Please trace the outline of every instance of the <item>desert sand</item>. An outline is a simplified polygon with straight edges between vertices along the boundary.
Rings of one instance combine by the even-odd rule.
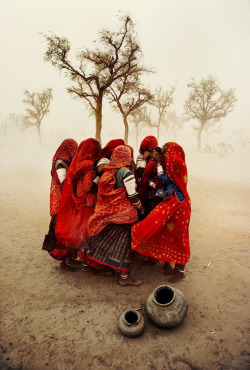
[[[248,261],[250,206],[249,199],[249,152],[222,158],[191,153],[187,153],[189,180],[188,188],[192,203],[192,211],[190,227],[191,258],[186,268],[185,280],[172,284],[162,274],[163,264],[145,265],[138,257],[133,264],[135,275],[145,282],[139,287],[120,287],[113,278],[90,273],[64,271],[58,270],[58,263],[41,249],[44,236],[47,232],[50,219],[49,214],[50,154],[36,157],[36,153],[24,156],[18,153],[10,158],[4,147],[1,151],[0,173],[1,215],[1,252],[0,256],[1,274],[1,354],[0,369],[51,369],[55,370],[104,369],[108,368],[115,369],[250,369],[249,346],[249,284]],[[175,286],[183,292],[188,302],[188,312],[184,321],[177,327],[170,329],[161,328],[150,322],[145,313],[145,304],[150,293],[158,286],[163,284]],[[146,320],[145,332],[138,338],[125,338],[118,330],[118,319],[123,312],[131,308],[141,308]]]

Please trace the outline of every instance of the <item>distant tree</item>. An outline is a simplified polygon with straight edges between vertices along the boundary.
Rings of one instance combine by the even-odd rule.
[[[142,128],[142,127],[146,125],[143,112],[146,108],[145,106],[141,106],[132,111],[130,117],[131,123],[134,124],[136,131],[136,147],[140,146],[139,145],[138,138],[139,140],[139,134]]]
[[[67,38],[61,38],[57,36],[45,36],[48,46],[44,59],[60,70],[64,70],[73,84],[67,89],[69,93],[78,98],[84,99],[91,113],[95,115],[96,123],[96,139],[101,142],[102,117],[103,97],[107,94],[108,90],[114,82],[126,77],[126,76],[139,74],[145,69],[140,64],[141,50],[135,36],[133,22],[129,16],[126,16],[121,19],[122,24],[120,29],[116,32],[105,29],[100,32],[100,39],[99,46],[94,50],[83,50],[79,52],[77,56],[78,63],[77,67],[70,59],[69,54],[71,46]]]
[[[182,116],[184,115],[177,115],[175,111],[168,111],[165,116],[164,121],[163,119],[162,124],[166,129],[167,133],[172,134],[174,138],[175,141],[177,137],[177,132],[183,127],[185,120],[186,119]]]
[[[24,116],[20,114],[18,115],[13,113],[9,115],[8,119],[9,125],[15,128],[20,132],[23,134],[27,127],[24,118]]]
[[[128,138],[129,130],[128,119],[131,114],[137,109],[141,107],[153,99],[153,96],[148,89],[142,87],[137,77],[131,76],[126,76],[118,80],[110,87],[109,91],[110,97],[110,101],[116,103],[116,108],[120,111],[122,115],[125,128],[124,139],[125,143],[128,143]]]
[[[25,99],[24,97],[23,101],[27,106],[26,111],[26,115],[23,116],[23,123],[26,128],[33,126],[37,128],[39,138],[39,142],[41,142],[41,132],[40,130],[42,121],[45,115],[49,114],[49,109],[52,98],[53,100],[52,88],[48,88],[40,93],[33,93],[26,90],[24,92]]]
[[[231,88],[226,91],[221,88],[216,78],[212,76],[203,79],[196,83],[194,79],[186,86],[191,90],[187,99],[184,104],[185,113],[188,119],[195,119],[198,121],[197,132],[197,147],[200,152],[201,150],[201,135],[205,127],[209,128],[221,120],[221,118],[226,117],[233,110],[236,100],[233,88]]]
[[[4,140],[6,141],[7,133],[8,128],[10,127],[8,123],[8,121],[7,123],[6,121],[2,123],[1,126],[1,131],[2,131],[4,136]]]

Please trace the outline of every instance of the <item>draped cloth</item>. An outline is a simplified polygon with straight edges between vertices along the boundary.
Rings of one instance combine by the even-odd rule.
[[[125,144],[124,140],[120,139],[117,139],[109,141],[106,145],[101,151],[100,155],[100,159],[105,158],[106,158],[110,159],[114,149],[118,146],[122,145],[126,145]]]
[[[141,143],[140,148],[140,153],[144,154],[144,151],[148,151],[150,152],[155,148],[158,146],[158,142],[156,138],[153,136],[146,136]]]
[[[61,143],[53,157],[52,162],[51,175],[52,177],[50,189],[50,213],[51,217],[57,213],[59,208],[60,201],[63,188],[63,184],[61,184],[58,178],[55,165],[58,160],[61,160],[64,167],[65,167],[67,171],[72,161],[78,147],[78,145],[76,141],[72,139],[66,139]]]
[[[179,201],[174,191],[172,191],[171,196],[166,198],[154,208],[148,216],[142,221],[137,223],[132,226],[132,249],[143,255],[149,256],[162,261],[169,262],[173,262],[184,265],[189,261],[190,256],[189,233],[189,226],[191,211],[191,205],[190,198],[187,191],[187,168],[185,162],[185,155],[183,150],[177,143],[168,142],[165,157],[166,172],[171,180],[182,192],[185,198],[182,202]]]
[[[63,249],[65,248],[74,251],[85,241],[87,233],[87,219],[92,215],[96,199],[96,191],[87,192],[95,176],[93,165],[96,160],[98,160],[100,152],[100,145],[98,141],[94,139],[88,139],[81,142],[76,153],[74,158],[68,171],[63,190],[57,218],[55,233],[59,249]]]
[[[116,180],[115,176],[116,172],[119,168],[129,166],[131,162],[131,148],[122,145],[115,148],[112,154],[110,162],[104,167],[104,173],[101,178],[98,187],[98,195],[94,213],[88,221],[88,237],[92,237],[102,231],[109,223],[122,224],[130,224],[138,220],[136,207],[132,204],[128,198],[125,188],[116,188]]]

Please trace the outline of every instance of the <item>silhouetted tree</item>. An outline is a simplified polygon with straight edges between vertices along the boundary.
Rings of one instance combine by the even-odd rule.
[[[26,128],[33,126],[37,128],[39,138],[39,142],[41,142],[41,133],[40,129],[41,127],[41,123],[45,115],[48,114],[51,101],[53,98],[52,90],[53,89],[49,88],[40,93],[33,93],[26,90],[24,92],[25,99],[24,97],[23,101],[27,106],[26,111],[26,115],[23,116],[23,121]]]
[[[8,118],[9,125],[15,128],[23,134],[27,127],[25,123],[24,116],[20,114],[19,115],[12,113],[11,113]]]
[[[167,108],[171,105],[173,101],[173,97],[172,96],[176,88],[172,86],[169,90],[164,91],[162,87],[160,87],[156,89],[154,95],[154,99],[149,103],[152,105],[157,109],[157,121],[153,124],[155,125],[153,126],[157,128],[157,140],[159,140],[160,132],[160,126],[164,120]]]
[[[175,142],[177,137],[177,132],[183,127],[185,120],[183,116],[184,115],[177,115],[175,111],[168,111],[165,116],[164,121],[163,119],[162,124],[166,129],[167,133],[169,133],[173,135]]]
[[[110,101],[116,103],[116,108],[120,111],[122,115],[125,128],[124,139],[125,143],[128,143],[128,137],[129,131],[128,118],[135,110],[139,108],[146,103],[152,100],[153,96],[148,89],[142,87],[137,77],[138,76],[129,76],[125,76],[125,77],[118,80],[110,87],[109,91],[110,97]]]
[[[226,91],[221,88],[216,78],[212,76],[200,80],[197,84],[193,78],[192,82],[188,84],[188,88],[191,90],[187,99],[185,102],[184,107],[185,112],[188,119],[195,119],[198,121],[197,132],[197,147],[200,152],[201,150],[201,135],[205,127],[210,127],[216,124],[222,118],[227,116],[233,110],[236,100],[233,88],[230,88]]]
[[[141,106],[132,111],[130,116],[131,120],[131,123],[133,123],[135,127],[136,131],[136,147],[140,146],[139,145],[138,138],[139,140],[139,134],[142,128],[142,127],[146,125],[144,121],[143,111],[147,108],[143,106]]]
[[[6,141],[7,133],[8,128],[10,127],[8,123],[5,121],[5,122],[1,124],[1,131],[2,131],[4,136],[4,140]]]
[[[67,38],[62,38],[54,35],[50,37],[45,35],[48,47],[44,59],[60,70],[64,70],[72,82],[72,86],[67,89],[73,96],[84,99],[91,113],[95,115],[96,123],[96,140],[101,141],[103,97],[114,82],[126,76],[140,73],[143,68],[139,63],[141,52],[140,48],[135,36],[133,22],[129,16],[126,16],[121,19],[122,24],[120,29],[116,32],[105,29],[100,32],[100,42],[98,47],[94,50],[83,50],[78,53],[77,57],[78,65],[69,59],[69,54],[71,46]]]

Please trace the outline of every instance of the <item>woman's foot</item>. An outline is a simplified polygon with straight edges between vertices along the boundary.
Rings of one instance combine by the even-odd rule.
[[[164,266],[163,275],[168,276],[168,275],[172,275],[176,272],[173,271],[176,269],[172,268],[172,267],[170,262],[165,262]]]
[[[71,267],[67,265],[65,261],[60,261],[58,268],[59,270],[68,271],[75,272],[76,270],[76,269]]]
[[[142,283],[142,281],[134,279],[131,279],[129,275],[121,275],[118,281],[118,284],[122,286],[140,286]]]
[[[76,269],[80,269],[82,268],[82,264],[83,264],[82,260],[72,259],[74,258],[69,257],[67,258],[65,258],[65,262],[67,265],[68,266],[71,268]]]

